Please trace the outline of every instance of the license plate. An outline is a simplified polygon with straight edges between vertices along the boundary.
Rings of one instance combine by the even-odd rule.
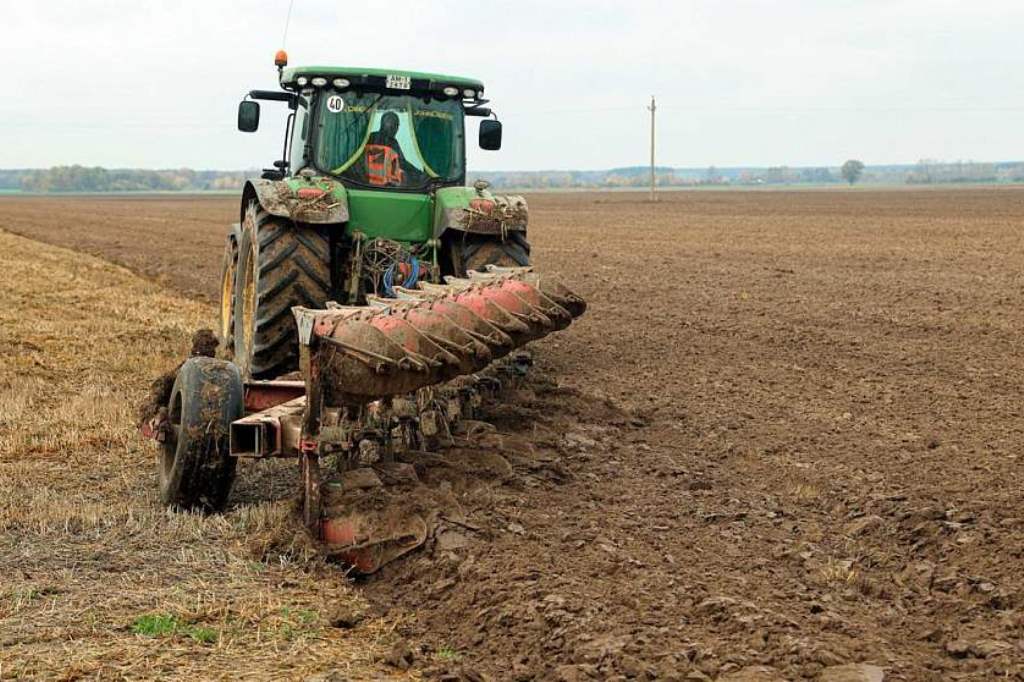
[[[397,75],[386,75],[386,86],[388,89],[409,90],[411,87],[411,79],[409,76]]]

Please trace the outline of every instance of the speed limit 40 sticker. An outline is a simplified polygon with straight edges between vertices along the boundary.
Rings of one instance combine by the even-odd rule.
[[[340,113],[344,108],[344,100],[342,96],[338,95],[332,95],[328,97],[326,105],[329,112],[334,113]]]

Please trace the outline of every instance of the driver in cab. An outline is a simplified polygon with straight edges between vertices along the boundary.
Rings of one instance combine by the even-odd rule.
[[[386,111],[381,118],[379,129],[370,135],[365,148],[365,160],[368,182],[375,186],[403,186],[410,175],[416,176],[422,173],[407,161],[396,136],[400,125],[399,117],[395,112]]]

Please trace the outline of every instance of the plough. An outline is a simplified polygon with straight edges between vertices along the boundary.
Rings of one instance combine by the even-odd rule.
[[[466,278],[447,277],[444,284],[419,283],[415,287],[395,289],[395,298],[367,297],[367,306],[347,306],[330,302],[325,309],[292,308],[300,343],[299,374],[276,379],[243,381],[239,368],[231,361],[202,357],[190,358],[179,370],[167,409],[144,430],[162,442],[161,488],[165,503],[218,510],[226,500],[237,458],[295,457],[300,461],[303,521],[328,552],[365,574],[425,542],[432,521],[421,513],[399,508],[360,508],[380,482],[375,470],[394,471],[396,452],[419,449],[469,415],[500,383],[499,365],[513,372],[522,365],[508,359],[526,344],[566,327],[587,308],[583,300],[561,285],[525,267],[489,267],[483,272],[469,272]],[[399,475],[415,481],[415,472],[406,468]]]

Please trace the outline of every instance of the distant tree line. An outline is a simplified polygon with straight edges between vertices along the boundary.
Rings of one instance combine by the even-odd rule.
[[[16,188],[28,192],[111,192],[200,191],[240,189],[246,176],[256,173],[212,171],[199,171],[188,169],[154,170],[132,169],[111,169],[73,165],[41,169],[25,170],[18,172],[18,183]]]
[[[690,168],[656,167],[656,184],[661,187],[830,184],[850,181],[873,184],[1002,183],[1024,183],[1024,162],[979,163],[967,161],[945,162],[925,159],[915,164],[865,166],[853,161],[834,167],[724,167]],[[71,192],[238,191],[246,178],[260,175],[258,171],[199,171],[188,169],[145,170],[141,169],[111,169],[74,165],[40,169],[0,169],[0,191],[51,192]],[[588,189],[643,188],[649,184],[649,166],[636,166],[604,170],[469,172],[466,180],[487,179],[497,188],[516,189]]]
[[[1004,178],[1011,181],[1018,181],[1024,177],[1024,168],[1019,167],[1007,169],[1008,173],[1000,171],[996,164],[988,163],[965,162],[961,161],[950,163],[927,159],[923,159],[907,175],[906,180],[908,184],[953,183],[989,183],[998,182]]]
[[[783,166],[761,167],[656,168],[656,184],[661,187],[760,185],[781,185],[863,183],[890,185],[940,183],[1024,183],[1024,162],[981,163],[967,161],[945,162],[923,160],[918,163],[870,166],[854,159],[833,167],[795,167]],[[585,188],[643,188],[649,185],[649,167],[637,166],[601,171],[535,171],[471,173],[471,177],[482,177],[497,187],[533,189]]]

